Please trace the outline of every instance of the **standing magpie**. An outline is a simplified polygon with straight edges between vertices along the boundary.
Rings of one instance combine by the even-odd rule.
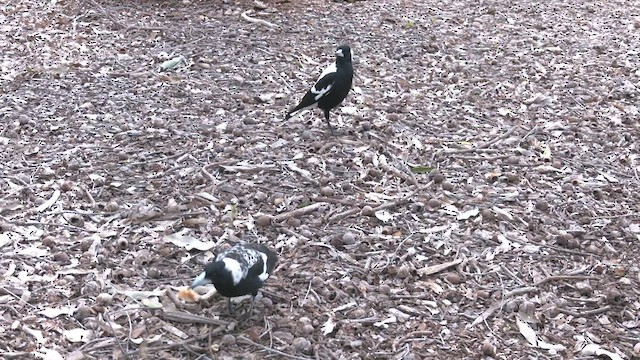
[[[252,294],[253,298],[248,314],[252,315],[255,298],[259,289],[272,272],[277,262],[277,255],[264,244],[238,244],[218,254],[213,262],[207,264],[204,271],[192,281],[191,288],[202,285],[213,284],[220,295],[228,297],[229,314],[233,313],[233,307],[230,298]]]
[[[348,45],[340,45],[336,51],[336,62],[327,67],[322,73],[314,85],[304,96],[300,103],[296,106],[290,109],[286,115],[285,120],[291,118],[292,114],[302,110],[314,108],[319,108],[323,110],[326,121],[332,133],[334,133],[329,121],[330,111],[344,100],[348,94],[352,86],[353,72],[351,50]]]

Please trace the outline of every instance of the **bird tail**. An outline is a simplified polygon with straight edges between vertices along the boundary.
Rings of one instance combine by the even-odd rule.
[[[289,109],[285,117],[285,121],[290,119],[293,115],[295,113],[300,109],[297,107],[293,107]]]

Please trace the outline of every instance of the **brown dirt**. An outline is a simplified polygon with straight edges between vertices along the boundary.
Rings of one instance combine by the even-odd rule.
[[[634,1],[449,1],[267,2],[264,10],[247,1],[15,1],[0,6],[0,190],[0,352],[3,358],[85,359],[214,359],[263,358],[332,359],[592,358],[583,348],[588,342],[627,359],[640,357],[638,262],[640,179],[638,174],[640,5]],[[266,242],[278,250],[280,263],[259,300],[253,318],[241,323],[224,314],[226,300],[214,296],[192,305],[175,297],[221,245],[243,240]],[[332,138],[319,112],[309,112],[284,122],[284,110],[296,103],[341,43],[353,45],[356,74],[353,93],[331,118],[341,135]],[[177,66],[161,71],[162,63],[183,56]],[[189,251],[186,242],[197,239],[204,242]]]

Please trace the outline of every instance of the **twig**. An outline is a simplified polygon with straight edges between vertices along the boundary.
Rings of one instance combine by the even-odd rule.
[[[271,348],[265,346],[261,344],[255,342],[243,336],[239,336],[238,335],[237,340],[246,344],[255,346],[260,348],[270,353],[276,354],[282,356],[292,359],[303,360],[309,360],[313,358],[297,356],[285,353],[281,351]]]
[[[192,314],[183,312],[169,311],[162,311],[158,314],[161,319],[168,321],[171,321],[183,323],[196,323],[214,325],[222,325],[226,326],[230,323],[225,321]]]
[[[108,312],[105,312],[103,315],[106,320],[108,324],[112,334],[113,334],[117,344],[125,358],[128,358],[128,352],[124,347],[122,343],[118,337],[116,332],[114,328]]]
[[[309,238],[298,233],[290,229],[283,227],[279,227],[278,230],[283,233],[285,233],[293,237],[296,237],[303,240],[309,240]]]
[[[276,76],[280,78],[286,87],[290,90],[295,93],[295,89],[289,85],[289,84],[277,71],[273,66],[270,66],[270,67],[272,70],[276,75]]]
[[[212,341],[213,343],[213,336],[217,335],[222,332],[226,329],[226,326],[222,325],[221,325],[214,329],[210,329],[209,333],[208,334],[208,347],[210,355],[212,355],[215,359],[215,354],[213,354]]]
[[[552,275],[540,280],[533,284],[533,286],[539,286],[551,281],[574,280],[590,280],[597,279],[597,277],[585,275]]]
[[[6,222],[8,222],[15,225],[21,225],[25,226],[34,225],[47,226],[56,227],[60,227],[81,231],[85,231],[89,232],[94,233],[98,232],[98,230],[88,229],[66,224],[45,223],[41,222],[27,221],[29,222],[13,221],[10,220]]]
[[[499,155],[490,157],[474,156],[457,156],[454,158],[462,160],[479,161],[494,161],[499,160],[506,159],[514,155]]]
[[[392,173],[396,176],[411,184],[411,185],[418,186],[418,183],[412,173],[408,174],[400,170],[395,167],[388,164],[386,160],[381,159],[380,163],[380,167],[384,170]]]
[[[395,341],[392,345],[392,349],[395,353],[396,352],[397,346],[398,344],[402,344],[413,337],[418,336],[422,336],[426,335],[429,336],[433,336],[433,332],[434,331],[430,330],[428,331],[415,331],[410,333]]]
[[[457,259],[452,261],[440,264],[433,265],[417,270],[418,274],[425,276],[426,276],[440,272],[457,265],[463,262],[463,259]]]
[[[548,244],[544,244],[534,243],[536,245],[547,248],[552,249],[556,251],[561,252],[577,255],[588,257],[602,257],[602,255],[591,253],[581,251],[577,250],[568,249],[558,246]],[[598,217],[596,218],[600,218],[602,217]],[[592,217],[595,218],[597,217]]]
[[[522,285],[526,284],[525,281],[524,281],[511,272],[505,265],[501,264],[500,267],[502,271],[503,271],[510,277],[517,282]]]
[[[361,202],[355,202],[352,200],[340,198],[336,198],[323,196],[317,196],[312,199],[312,201],[319,202],[323,202],[353,206],[355,205],[360,206],[364,206],[369,204]],[[371,206],[373,207],[373,205],[370,205]]]
[[[132,358],[142,351],[146,351],[147,352],[165,350],[169,349],[183,346],[197,341],[202,340],[208,337],[208,334],[192,338],[182,341],[174,343],[140,349],[135,350],[126,354]]]
[[[522,142],[523,141],[528,137],[538,131],[539,125],[535,125],[529,132],[522,137],[520,141]]]
[[[291,218],[296,218],[318,210],[328,204],[323,202],[318,202],[320,203],[315,203],[304,207],[293,210],[289,212],[277,215],[273,219],[274,222],[281,222],[287,220]]]
[[[101,349],[111,347],[117,340],[113,337],[109,338],[100,338],[94,339],[86,343],[77,349],[76,351],[80,352],[89,353]],[[97,346],[92,346],[95,344]]]
[[[375,323],[381,321],[381,317],[377,317],[373,316],[375,317],[370,317],[355,319],[349,319],[341,320],[341,322],[348,323],[358,323],[366,325],[370,325]]]
[[[199,353],[193,350],[189,344],[181,344],[183,349],[192,354],[198,356],[196,359],[198,360],[202,359],[203,360],[212,360],[209,357],[201,353]]]
[[[539,289],[535,287],[521,287],[523,288],[519,288],[508,291],[503,294],[504,298],[507,298],[517,296],[528,293],[535,292],[539,291]]]
[[[87,188],[87,187],[81,184],[79,186],[83,191],[90,202],[90,207],[91,209],[95,209],[96,204],[95,200]]]
[[[5,293],[14,297],[22,304],[32,308],[33,309],[37,308],[35,306],[27,302],[22,298],[25,297],[29,297],[29,293],[28,290],[24,289],[15,289],[20,291],[20,295],[18,295],[4,287],[4,286],[0,285],[0,293]],[[24,294],[27,293],[27,295]]]
[[[414,196],[416,194],[429,188],[433,183],[433,181],[431,181],[424,186],[417,189],[400,199],[384,203],[372,209],[374,213],[381,210],[398,206],[411,200]],[[332,216],[326,222],[333,222],[341,220],[352,215],[354,215],[360,212],[361,208],[357,207]]]
[[[333,222],[341,220],[355,214],[359,213],[362,210],[359,208],[354,208],[334,215],[327,220],[327,222]]]
[[[177,297],[175,293],[172,290],[168,289],[167,289],[165,293],[165,294],[172,302],[176,307],[178,309],[183,310],[185,306],[184,305]]]
[[[600,314],[605,312],[611,309],[611,305],[607,305],[600,308],[584,311],[579,312],[561,308],[558,309],[560,313],[561,313],[569,315],[576,317],[586,317],[588,316]]]
[[[435,157],[442,155],[451,155],[468,153],[477,152],[482,149],[486,149],[498,142],[512,135],[520,126],[512,126],[508,131],[501,135],[485,143],[481,144],[474,148],[468,149],[454,150],[444,151],[440,151],[433,156]]]
[[[127,165],[131,166],[146,165],[151,163],[160,162],[179,157],[181,157],[186,154],[183,152],[160,158],[147,160],[129,164]],[[179,162],[179,161],[180,160],[176,161]]]
[[[278,26],[274,24],[265,20],[254,18],[249,16],[248,14],[252,12],[252,10],[247,10],[241,14],[241,18],[247,21],[267,26],[273,28],[277,27]]]
[[[374,212],[398,206],[411,200],[416,194],[429,188],[433,183],[433,181],[431,181],[424,186],[423,186],[417,189],[400,199],[382,204],[374,208],[373,209]]]
[[[206,164],[208,165],[204,165],[201,169],[201,171],[210,182],[215,183],[215,177],[205,169],[208,167],[214,164]]]
[[[127,30],[130,28],[117,20],[98,3],[95,1],[91,1],[95,8],[99,9],[105,16],[115,24],[118,28]]]

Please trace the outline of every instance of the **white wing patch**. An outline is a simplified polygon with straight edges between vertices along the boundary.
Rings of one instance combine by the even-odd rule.
[[[222,259],[225,265],[225,268],[231,273],[234,285],[237,285],[246,275],[242,268],[240,263],[237,260],[227,257]]]
[[[259,276],[260,280],[264,282],[264,281],[268,279],[269,275],[268,271],[267,270],[267,264],[268,258],[266,254],[261,252],[260,251],[261,258],[262,256],[263,266],[263,270],[261,274]]]
[[[314,98],[316,102],[325,95],[331,91],[332,85],[329,85],[324,88],[320,89],[318,89],[314,86],[311,90],[312,93],[317,95]]]
[[[331,84],[326,86],[326,87],[319,89],[318,90],[317,85],[317,81],[313,88],[312,86],[311,92],[317,95],[313,98],[316,102],[325,95],[331,91],[333,85]],[[323,78],[327,75],[333,73],[335,73],[337,70],[335,63],[332,63],[324,69],[319,78],[318,81]]]
[[[328,74],[337,72],[337,68],[335,63],[332,63],[324,69],[319,78],[320,79],[321,79]]]

